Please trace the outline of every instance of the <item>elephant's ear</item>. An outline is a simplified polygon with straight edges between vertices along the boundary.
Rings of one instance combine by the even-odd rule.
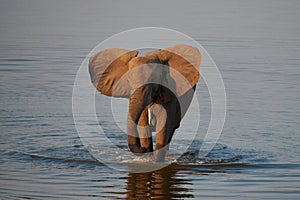
[[[195,86],[199,79],[200,75],[199,71],[199,67],[201,62],[201,56],[200,52],[198,48],[181,44],[179,44],[165,49],[156,51],[156,54],[159,58],[163,64],[169,65],[171,69],[170,72],[171,77],[175,80],[176,86],[176,92],[178,96],[182,96],[184,94],[190,89]]]
[[[99,92],[103,94],[108,96],[121,97],[126,97],[126,98],[130,96],[130,87],[128,82],[123,77],[122,84],[118,83],[122,76],[129,70],[128,66],[128,62],[133,58],[137,56],[138,51],[131,51],[123,49],[115,48],[109,48],[111,49],[106,49],[95,54],[90,57],[89,62],[89,71],[92,83]]]

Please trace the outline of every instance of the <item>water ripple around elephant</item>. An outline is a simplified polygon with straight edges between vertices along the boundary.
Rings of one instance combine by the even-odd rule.
[[[256,152],[246,151],[242,151],[238,149],[231,148],[225,145],[217,144],[213,150],[204,158],[199,157],[199,150],[198,145],[189,147],[185,153],[181,154],[178,152],[171,152],[166,158],[166,163],[155,163],[150,156],[141,156],[139,157],[132,154],[128,149],[126,145],[119,146],[123,152],[124,153],[115,152],[110,152],[110,149],[103,150],[99,148],[89,149],[90,153],[92,150],[94,154],[102,155],[104,160],[108,162],[103,162],[100,160],[95,158],[82,147],[84,146],[73,146],[50,149],[49,148],[39,152],[23,153],[25,152],[11,152],[8,154],[18,154],[22,154],[24,159],[30,159],[37,163],[56,164],[67,167],[92,168],[107,165],[108,167],[125,168],[133,168],[152,165],[157,167],[161,164],[165,166],[169,164],[174,165],[181,168],[185,166],[188,167],[212,168],[235,167],[255,164],[255,160],[260,160],[264,158],[262,155]],[[126,155],[123,151],[127,152]]]

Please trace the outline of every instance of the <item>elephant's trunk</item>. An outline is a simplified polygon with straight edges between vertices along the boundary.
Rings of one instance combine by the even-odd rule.
[[[149,85],[138,88],[131,96],[129,102],[129,109],[127,121],[127,133],[128,145],[131,152],[136,153],[144,153],[148,150],[147,149],[141,146],[137,128],[138,123],[141,115],[146,106],[150,104],[152,101],[152,89]]]

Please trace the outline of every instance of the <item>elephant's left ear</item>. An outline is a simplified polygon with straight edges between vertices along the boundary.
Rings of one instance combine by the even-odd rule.
[[[94,86],[100,93],[108,96],[119,97],[123,97],[127,98],[130,96],[130,92],[131,88],[126,78],[122,78],[125,73],[129,70],[128,66],[128,62],[132,59],[138,55],[138,51],[131,51],[123,49],[115,48],[109,48],[111,49],[106,49],[99,52],[91,56],[89,60],[89,71],[92,82]]]
[[[200,77],[199,68],[201,61],[201,54],[198,48],[181,44],[179,44],[165,49],[156,51],[156,55],[158,56],[162,63],[169,65],[171,69],[170,72],[171,77],[175,80],[176,84],[176,92],[178,96],[182,96],[190,89],[196,85]]]

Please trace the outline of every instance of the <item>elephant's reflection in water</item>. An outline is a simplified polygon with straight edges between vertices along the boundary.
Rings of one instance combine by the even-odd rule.
[[[126,193],[126,199],[169,199],[188,198],[192,198],[193,196],[189,191],[187,186],[192,183],[177,176],[178,170],[174,169],[171,165],[162,169],[153,172],[141,173],[129,173],[127,178]]]

